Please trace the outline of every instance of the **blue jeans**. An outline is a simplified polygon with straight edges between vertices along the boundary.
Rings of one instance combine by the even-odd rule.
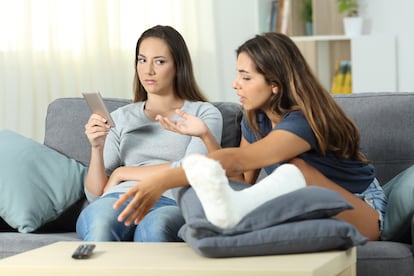
[[[127,227],[123,222],[116,221],[118,216],[130,201],[129,199],[123,206],[115,210],[112,206],[119,197],[119,193],[113,193],[100,198],[94,201],[85,208],[81,213],[77,221],[76,227],[76,231],[79,237],[85,241],[125,241],[148,242],[171,242],[182,241],[178,236],[178,231],[184,223],[184,219],[180,210],[174,200],[163,196],[158,200],[150,211],[138,225],[133,224]]]
[[[367,203],[379,213],[379,217],[380,231],[382,231],[384,226],[385,210],[386,212],[387,203],[387,199],[385,194],[377,179],[374,179],[374,180],[368,187],[365,191],[359,194],[354,194],[358,197],[362,199]]]

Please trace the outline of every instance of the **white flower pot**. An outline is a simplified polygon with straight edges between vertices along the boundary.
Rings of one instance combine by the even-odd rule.
[[[344,17],[343,19],[345,35],[350,36],[357,36],[362,35],[363,23],[363,18],[361,17]]]

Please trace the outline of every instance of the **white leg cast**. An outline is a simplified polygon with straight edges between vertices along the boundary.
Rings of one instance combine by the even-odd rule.
[[[219,163],[202,155],[192,155],[185,158],[183,162],[183,166],[188,180],[190,184],[194,189],[202,205],[207,218],[212,224],[222,228],[230,228],[235,226],[246,214],[267,201],[279,196],[306,186],[306,183],[302,174],[296,166],[289,164],[282,165],[271,174],[259,182],[252,186],[241,191],[234,191],[228,184],[228,180],[223,169]]]
[[[289,164],[283,164],[276,169],[270,174],[252,186],[246,189],[237,192],[237,195],[239,204],[238,208],[243,215],[243,216],[250,212],[254,209],[266,202],[280,196],[304,187],[306,186],[306,182],[302,173],[295,165]]]
[[[192,155],[187,157],[183,161],[183,168],[186,174],[188,181],[195,191],[202,205],[207,218],[212,224],[223,228],[227,228],[236,224],[239,219],[237,212],[233,208],[233,198],[234,190],[229,185],[225,172],[219,163],[202,155]]]

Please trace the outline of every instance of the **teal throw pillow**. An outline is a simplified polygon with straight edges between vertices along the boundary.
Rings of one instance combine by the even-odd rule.
[[[76,161],[40,143],[9,130],[1,130],[0,136],[0,217],[12,227],[23,233],[33,232],[45,223],[55,219],[64,211],[83,196],[83,183],[88,169]]]
[[[384,223],[384,228],[381,235],[381,240],[387,240],[400,241],[410,230],[411,220],[414,213],[414,167],[413,165],[396,176],[383,186],[384,190],[388,197],[388,203]]]

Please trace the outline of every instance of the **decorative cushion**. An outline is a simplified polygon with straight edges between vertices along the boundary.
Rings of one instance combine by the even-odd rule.
[[[403,238],[410,235],[411,220],[414,214],[414,166],[412,166],[403,171],[388,182],[383,187],[384,191],[387,195],[388,201],[384,223],[384,228],[381,235],[382,240],[402,241]]]
[[[206,218],[200,202],[192,188],[186,187],[175,191],[178,203],[183,213],[186,223],[179,231],[180,237],[185,241],[199,254],[209,257],[229,257],[312,252],[318,251],[348,248],[352,246],[365,243],[367,239],[360,234],[353,225],[331,217],[342,211],[353,208],[340,195],[330,190],[317,187],[308,187],[289,193],[267,202],[249,213],[238,225],[230,229],[222,229],[211,224]],[[236,190],[243,189],[246,185],[231,181],[232,188]]]
[[[59,215],[83,196],[83,181],[86,176],[87,168],[79,163],[35,141],[8,130],[2,130],[0,134],[0,193],[2,197],[0,204],[0,217],[9,225],[20,232],[25,233],[34,231],[47,222],[56,219]]]
[[[214,233],[227,234],[225,235],[252,231],[287,222],[309,219],[325,218],[333,216],[345,210],[354,208],[337,193],[331,190],[313,186],[309,186],[281,196],[266,202],[251,212],[241,220],[239,224],[230,229],[223,229],[215,226],[209,223],[209,229],[214,229]],[[182,211],[184,216],[187,220],[187,224],[194,222],[198,224],[200,219],[204,221],[205,217],[203,209],[195,192],[192,188],[187,187],[179,190],[177,197],[177,201]],[[232,181],[229,183],[234,190],[240,190],[250,186],[243,183]]]
[[[274,255],[279,254],[302,253],[316,252],[332,250],[344,250],[353,246],[366,243],[367,239],[358,232],[355,227],[344,221],[333,218],[327,218],[323,219],[314,219],[285,223],[262,229],[235,235],[221,235],[219,234],[200,237],[200,231],[194,223],[190,226],[186,224],[180,229],[179,234],[182,239],[187,242],[192,249],[199,254],[208,257],[232,257],[253,256]]]

